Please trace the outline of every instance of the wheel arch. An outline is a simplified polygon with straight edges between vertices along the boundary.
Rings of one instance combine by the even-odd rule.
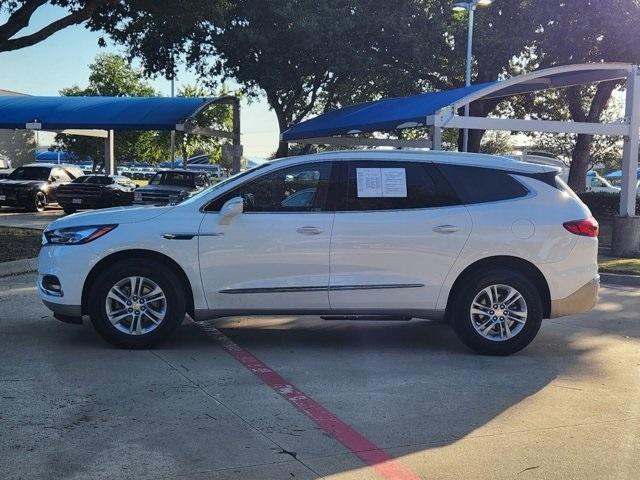
[[[88,295],[97,277],[109,266],[120,260],[128,259],[126,260],[134,259],[159,261],[173,271],[182,281],[186,289],[186,300],[187,312],[192,318],[194,315],[194,301],[193,288],[188,277],[180,265],[168,256],[162,253],[154,251],[142,249],[129,249],[113,253],[101,259],[90,271],[84,284],[82,292],[82,313],[87,315],[88,309]]]
[[[542,272],[532,263],[521,258],[510,256],[494,256],[481,259],[466,267],[458,276],[451,287],[447,302],[446,313],[448,319],[456,296],[465,279],[478,272],[493,267],[502,267],[514,270],[526,276],[533,281],[541,295],[543,310],[543,318],[549,318],[551,313],[551,299],[549,286],[547,281]]]

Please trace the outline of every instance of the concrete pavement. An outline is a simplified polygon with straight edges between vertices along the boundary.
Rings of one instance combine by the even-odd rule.
[[[42,230],[49,224],[64,214],[62,208],[56,204],[48,206],[44,212],[27,212],[23,209],[8,207],[0,207],[0,226],[7,227],[32,228]]]
[[[481,357],[464,350],[446,325],[415,321],[405,323],[331,322],[313,318],[229,318],[212,322],[222,332],[423,479],[633,479],[640,467],[640,291],[629,288],[603,288],[599,307],[590,314],[545,322],[535,343],[518,355],[504,358]],[[37,298],[33,274],[0,279],[0,456],[4,478],[79,478],[312,479],[319,478],[346,479],[380,478],[373,470],[230,356],[196,324],[186,322],[169,343],[150,351],[115,350],[101,341],[89,325],[69,326],[53,320]]]

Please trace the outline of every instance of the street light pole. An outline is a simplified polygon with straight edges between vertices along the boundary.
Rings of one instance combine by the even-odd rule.
[[[471,86],[472,61],[472,45],[473,39],[474,17],[476,6],[476,2],[469,3],[468,14],[468,32],[467,41],[466,64],[465,86]],[[469,131],[465,128],[463,132],[463,151],[467,153],[468,149]],[[470,106],[468,102],[464,108],[464,116],[467,117],[470,115]]]
[[[475,11],[478,6],[487,6],[491,4],[493,0],[473,0],[465,2],[457,2],[453,5],[453,9],[457,11],[467,10],[468,14],[468,22],[466,60],[465,85],[467,87],[471,85],[472,66],[472,55],[474,20]],[[463,151],[467,153],[468,149],[469,130],[465,128],[463,131]],[[464,108],[464,116],[470,116],[470,107],[467,103]]]

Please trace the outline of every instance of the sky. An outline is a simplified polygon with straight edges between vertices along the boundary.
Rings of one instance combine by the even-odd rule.
[[[10,90],[31,95],[58,95],[62,88],[74,85],[86,86],[89,74],[89,66],[99,53],[125,53],[123,48],[113,45],[103,48],[98,47],[97,42],[100,34],[86,30],[83,26],[72,26],[53,35],[43,42],[17,51],[0,53],[0,89]],[[273,153],[277,148],[278,130],[275,114],[270,110],[265,100],[261,99],[248,105],[244,101],[241,110],[241,133],[245,156],[264,158]],[[35,14],[28,30],[36,29],[49,23],[62,15],[64,10],[50,6],[43,6]],[[176,79],[176,92],[182,84],[194,84],[197,80],[196,76],[182,68]],[[166,96],[170,96],[170,82],[162,78],[148,80],[154,88]],[[51,137],[41,135],[40,141],[43,145],[51,141]],[[0,25],[7,18],[0,14]]]

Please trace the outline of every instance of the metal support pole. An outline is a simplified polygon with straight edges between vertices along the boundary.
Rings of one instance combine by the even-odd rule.
[[[431,129],[431,149],[434,150],[441,150],[442,148],[442,128],[437,126],[432,126]]]
[[[620,216],[634,216],[636,207],[637,197],[637,176],[640,135],[640,74],[638,65],[633,67],[628,77],[627,84],[625,117],[629,124],[629,135],[624,137],[624,142],[622,166],[622,188],[620,202]]]
[[[114,130],[108,130],[108,135],[105,139],[105,150],[104,167],[106,175],[112,175],[116,173],[115,159],[114,142]]]
[[[469,5],[468,14],[468,32],[467,43],[466,66],[465,84],[467,87],[471,85],[472,61],[472,47],[474,23],[474,15],[476,7],[475,2]],[[465,128],[463,131],[463,151],[466,152],[468,151],[469,130]],[[470,106],[468,102],[464,108],[464,116],[469,116],[470,112]]]
[[[239,99],[235,98],[232,104],[233,112],[233,138],[232,142],[233,146],[232,171],[232,174],[240,173],[242,152],[241,139],[240,109],[240,103]]]

